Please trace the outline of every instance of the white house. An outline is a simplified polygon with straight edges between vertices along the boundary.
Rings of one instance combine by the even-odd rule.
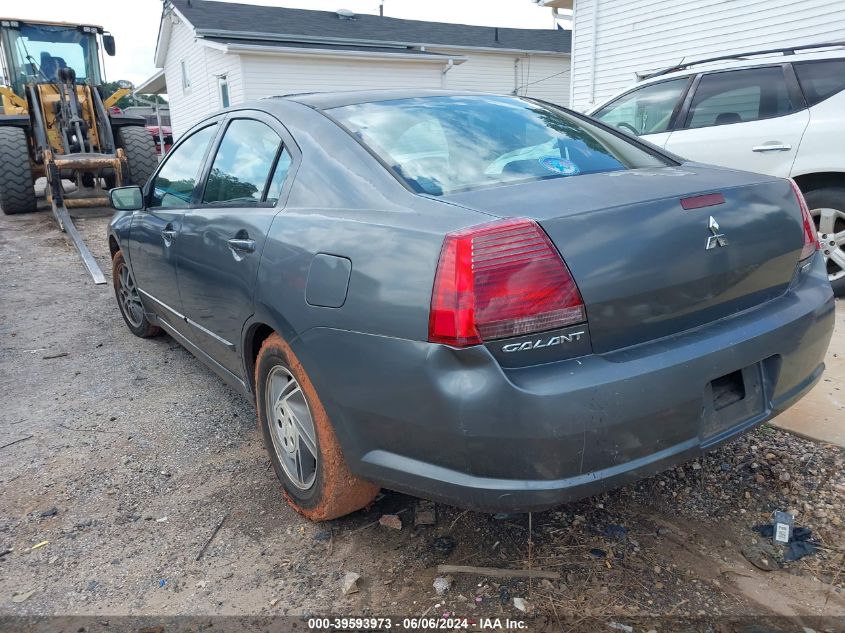
[[[574,0],[571,103],[575,109],[584,110],[633,84],[645,74],[672,66],[684,61],[783,47],[845,40],[845,0],[656,0],[648,2],[641,0]],[[548,7],[572,7],[573,0],[539,0]]]
[[[167,92],[174,136],[178,136],[198,120],[222,107],[276,94],[332,90],[413,87],[475,90],[531,96],[564,105],[568,104],[571,32],[562,30],[513,29],[405,20],[372,15],[355,15],[347,11],[328,12],[248,5],[205,0],[166,0],[164,4],[154,63],[161,70],[136,90],[140,93]]]

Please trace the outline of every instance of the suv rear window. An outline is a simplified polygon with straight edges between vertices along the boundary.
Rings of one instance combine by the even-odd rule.
[[[745,122],[782,116],[791,113],[793,110],[782,68],[777,66],[711,73],[703,76],[695,93],[688,117],[688,128],[695,128]]]
[[[810,107],[822,101],[845,89],[845,59],[803,62],[793,64],[806,100]]]
[[[504,184],[603,172],[669,165],[668,161],[608,131],[553,107],[514,97],[478,96],[438,96],[356,104],[330,109],[329,114],[387,164],[391,170],[416,192],[437,195]]]

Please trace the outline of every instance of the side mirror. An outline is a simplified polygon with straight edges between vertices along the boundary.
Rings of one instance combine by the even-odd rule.
[[[138,186],[128,186],[111,189],[109,192],[109,198],[112,208],[118,211],[133,211],[143,209],[144,203],[142,189]]]
[[[115,40],[113,35],[109,34],[103,34],[102,38],[105,51],[109,56],[114,56],[116,51],[115,46]]]

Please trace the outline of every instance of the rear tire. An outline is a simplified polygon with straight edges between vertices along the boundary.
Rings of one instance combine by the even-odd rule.
[[[255,368],[256,404],[258,422],[275,471],[283,487],[286,500],[292,508],[313,521],[322,521],[340,517],[360,509],[371,503],[379,491],[379,486],[358,478],[349,471],[331,423],[314,387],[304,369],[288,345],[279,335],[274,333],[264,341],[258,355]],[[301,466],[293,475],[286,471]],[[309,426],[304,434],[298,431]],[[312,456],[310,444],[316,454]]]
[[[837,187],[827,187],[810,191],[805,194],[805,199],[818,228],[822,254],[825,254],[829,277],[836,297],[845,297],[845,265],[845,239],[836,240],[831,235],[845,233],[845,188]],[[835,259],[829,255],[835,254]]]
[[[135,185],[143,187],[158,165],[158,158],[152,137],[145,127],[130,126],[117,129],[115,134],[117,145],[124,149],[129,166],[130,178],[124,185]]]
[[[130,270],[125,261],[122,251],[118,250],[114,255],[112,261],[112,270],[113,286],[119,309],[127,326],[133,334],[141,338],[150,338],[162,334],[161,328],[151,323],[147,318],[136,286]]]
[[[31,171],[28,144],[25,131],[21,128],[13,127],[0,127],[0,207],[6,215],[32,212],[36,210],[37,203]]]

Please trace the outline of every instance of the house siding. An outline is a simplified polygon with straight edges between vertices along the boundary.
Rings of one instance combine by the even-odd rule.
[[[164,64],[165,78],[167,83],[173,133],[176,139],[198,121],[221,108],[218,90],[217,76],[226,75],[229,86],[231,105],[244,101],[244,88],[242,78],[240,58],[235,55],[227,55],[222,52],[200,44],[196,39],[192,27],[181,21],[173,26]],[[181,68],[183,60],[187,69],[191,84],[190,88],[183,89]]]
[[[345,90],[380,88],[440,88],[442,63],[436,62],[411,62],[399,60],[356,60],[352,57],[345,59],[282,55],[259,55],[241,54],[240,58],[243,69],[244,94],[247,100],[263,98],[267,96],[316,91]]]
[[[680,62],[732,53],[845,39],[845,3],[826,0],[661,0],[645,3],[640,0],[575,0],[572,69],[571,102],[576,109],[584,110],[633,84],[637,74],[659,70]]]
[[[512,94],[517,86],[520,94],[545,99],[563,105],[568,104],[568,56],[522,55],[494,53],[479,53],[455,49],[427,49],[444,55],[443,61],[421,62],[336,59],[278,56],[241,55],[246,99],[255,99],[270,95],[314,91],[383,88],[440,88]],[[464,63],[453,66],[444,76],[443,72],[450,54],[469,58]]]
[[[519,95],[539,98],[564,106],[569,104],[569,55],[555,55],[490,53],[431,48],[431,51],[446,55],[451,54],[467,56],[468,60],[462,64],[453,67],[444,77],[442,87],[449,89],[478,91],[511,94],[517,91]]]

